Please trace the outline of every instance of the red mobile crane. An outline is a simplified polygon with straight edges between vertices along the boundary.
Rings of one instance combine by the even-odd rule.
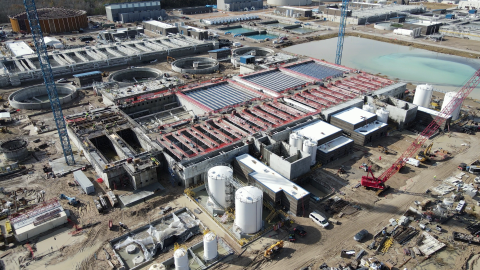
[[[405,165],[407,159],[413,156],[419,149],[439,128],[453,112],[457,107],[461,105],[464,100],[480,82],[480,70],[479,68],[464,86],[459,90],[455,96],[434,119],[425,129],[412,143],[402,155],[382,174],[378,178],[374,176],[372,171],[368,167],[368,173],[366,176],[362,176],[361,185],[367,188],[377,190],[378,195],[390,187],[384,183]],[[371,177],[368,175],[371,174]]]

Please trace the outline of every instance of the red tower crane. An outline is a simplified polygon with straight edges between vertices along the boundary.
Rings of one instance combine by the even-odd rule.
[[[369,167],[369,171],[371,178],[367,173],[367,176],[362,176],[361,185],[367,188],[378,190],[378,194],[389,188],[385,183],[391,177],[405,165],[407,159],[413,156],[425,142],[427,140],[431,137],[455,110],[459,105],[460,107],[464,100],[476,87],[480,82],[480,70],[479,68],[464,86],[459,90],[455,96],[434,119],[425,129],[412,143],[402,155],[382,174],[378,178],[374,176]]]

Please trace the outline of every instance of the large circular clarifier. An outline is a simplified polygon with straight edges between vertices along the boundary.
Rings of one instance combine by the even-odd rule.
[[[219,63],[217,60],[205,57],[189,57],[187,58],[183,58],[175,61],[171,64],[174,71],[182,73],[197,74],[207,74],[212,73],[219,70]]]
[[[113,73],[109,76],[109,81],[114,82],[118,82],[133,83],[146,81],[158,79],[163,76],[162,71],[152,68],[134,68],[130,69],[121,70]]]
[[[35,110],[50,109],[51,107],[49,99],[46,88],[44,84],[32,86],[16,91],[9,96],[9,102],[12,107],[18,109]],[[56,86],[57,93],[59,97],[60,103],[63,104],[70,102],[78,96],[77,88],[70,84],[57,83]]]

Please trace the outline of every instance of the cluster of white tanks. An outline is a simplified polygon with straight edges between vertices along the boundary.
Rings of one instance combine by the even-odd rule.
[[[235,194],[235,219],[234,224],[244,233],[248,234],[252,234],[257,232],[261,230],[262,226],[263,197],[263,192],[259,188],[251,186],[245,186],[237,190]]]
[[[365,111],[367,111],[371,113],[375,113],[376,106],[374,105],[376,104],[366,103],[368,104],[364,104],[362,108]]]
[[[207,174],[208,182],[208,187],[210,194],[216,202],[224,208],[226,208],[228,205],[227,191],[226,184],[233,179],[233,171],[230,167],[226,166],[215,166],[208,170]]]
[[[421,84],[423,85],[418,85],[416,88],[415,95],[413,100],[413,104],[427,108],[429,108],[430,105],[433,92],[433,88],[431,85],[425,84]]]
[[[296,133],[291,133],[289,139],[289,145],[298,148],[296,149],[301,149],[303,148],[303,144],[304,138],[303,136]]]
[[[205,234],[203,239],[204,249],[204,257],[205,261],[210,261],[218,257],[218,251],[217,236],[212,232],[208,232],[210,233]]]

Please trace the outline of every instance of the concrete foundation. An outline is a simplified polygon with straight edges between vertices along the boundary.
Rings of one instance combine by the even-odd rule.
[[[189,58],[184,58],[174,61],[171,66],[174,71],[182,73],[197,74],[207,74],[215,72],[219,69],[219,62],[214,59],[203,57],[191,57]]]
[[[37,110],[50,109],[51,107],[46,88],[43,84],[29,87],[22,89],[11,94],[8,99],[11,106],[18,109],[33,110]],[[75,87],[70,84],[64,84],[58,83],[56,85],[56,89],[59,96],[60,103],[63,104],[70,102],[78,96],[78,93]]]
[[[28,143],[26,140],[20,139],[14,139],[16,140],[12,140],[6,141],[0,144],[0,152],[3,153],[5,159],[12,161],[20,161],[24,159],[28,154],[28,149],[27,147]]]

